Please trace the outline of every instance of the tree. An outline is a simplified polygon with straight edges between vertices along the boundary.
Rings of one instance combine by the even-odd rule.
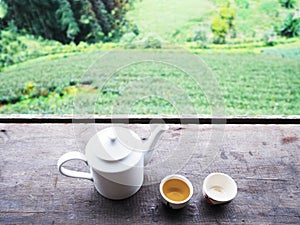
[[[295,8],[297,4],[297,1],[295,0],[279,0],[280,3],[282,7],[289,8],[287,9],[294,8]]]
[[[235,13],[234,9],[230,7],[230,5],[226,6],[228,7],[222,7],[220,10],[219,15],[215,16],[212,22],[211,29],[214,35],[214,42],[218,44],[224,44],[226,41],[226,36],[230,30],[234,35],[235,33],[235,23],[234,21]]]
[[[3,0],[7,5],[7,15],[1,20],[0,25],[2,29],[7,27],[9,23],[13,22],[16,27],[20,30],[25,30],[30,33],[35,35],[39,35],[47,39],[52,39],[57,40],[63,43],[68,43],[72,41],[78,43],[81,41],[95,42],[101,40],[105,41],[112,40],[121,36],[124,32],[123,26],[129,23],[128,22],[125,17],[125,15],[132,5],[134,0],[49,0],[45,1],[37,0],[16,0],[12,1],[8,0]]]
[[[282,36],[291,37],[300,36],[300,11],[298,10],[297,10],[293,13],[289,13],[284,20],[282,25],[281,26],[280,31],[280,35]]]

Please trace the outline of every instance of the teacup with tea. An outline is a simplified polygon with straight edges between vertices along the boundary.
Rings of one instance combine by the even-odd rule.
[[[170,175],[166,177],[161,181],[160,186],[160,195],[161,193],[163,203],[167,205],[169,207],[173,209],[179,209],[184,207],[188,202],[192,196],[193,194],[193,187],[190,181],[185,177],[181,175],[175,174],[174,175]]]

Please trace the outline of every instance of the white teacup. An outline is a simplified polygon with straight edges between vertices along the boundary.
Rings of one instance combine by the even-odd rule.
[[[193,194],[193,187],[190,181],[185,177],[181,175],[173,174],[175,175],[170,175],[166,177],[161,181],[160,186],[160,193],[164,204],[173,209],[178,209],[182,208],[187,205],[188,201],[189,201]]]
[[[228,175],[223,173],[210,173],[205,179],[203,185],[203,190],[202,188],[204,198],[209,204],[213,204],[214,205],[227,203],[234,199],[236,197],[237,193],[237,185],[235,181]]]

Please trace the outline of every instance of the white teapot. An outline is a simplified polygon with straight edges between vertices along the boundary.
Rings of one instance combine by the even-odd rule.
[[[68,177],[88,179],[94,182],[96,190],[103,196],[107,198],[116,200],[128,198],[137,192],[142,187],[144,176],[144,167],[149,161],[153,152],[153,149],[161,133],[169,127],[164,124],[158,124],[156,125],[152,125],[153,127],[150,137],[143,141],[136,133],[129,129],[118,126],[109,127],[102,130],[95,134],[88,142],[85,149],[85,155],[79,152],[70,152],[65,154],[60,157],[57,163],[58,169],[60,173]],[[90,168],[90,173],[70,170],[64,167],[64,164],[71,160],[83,160]]]

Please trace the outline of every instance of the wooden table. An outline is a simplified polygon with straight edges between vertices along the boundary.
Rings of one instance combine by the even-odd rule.
[[[89,137],[109,124],[7,124],[1,123],[0,128],[0,224],[300,224],[299,198],[300,194],[300,125],[227,125],[221,129],[222,135],[213,137],[215,133],[213,125],[171,125],[169,130],[162,135],[151,162],[145,169],[145,176],[151,176],[151,169],[163,161],[162,156],[172,155],[174,150],[178,147],[187,152],[188,157],[181,159],[174,157],[168,158],[181,168],[175,172],[187,176],[193,183],[195,192],[188,206],[179,211],[170,210],[161,203],[157,182],[143,186],[138,193],[126,200],[114,201],[103,198],[94,188],[91,181],[68,178],[60,175],[56,167],[57,159],[64,153],[75,150],[83,152],[86,143]],[[210,206],[202,199],[201,188],[203,180],[208,173],[217,171],[227,173],[235,179],[238,185],[238,195],[230,204],[219,206]],[[130,125],[141,136],[146,137],[149,133],[148,127],[144,125]],[[203,154],[209,143],[213,145],[210,155]],[[164,175],[167,168],[162,168],[158,176]]]

